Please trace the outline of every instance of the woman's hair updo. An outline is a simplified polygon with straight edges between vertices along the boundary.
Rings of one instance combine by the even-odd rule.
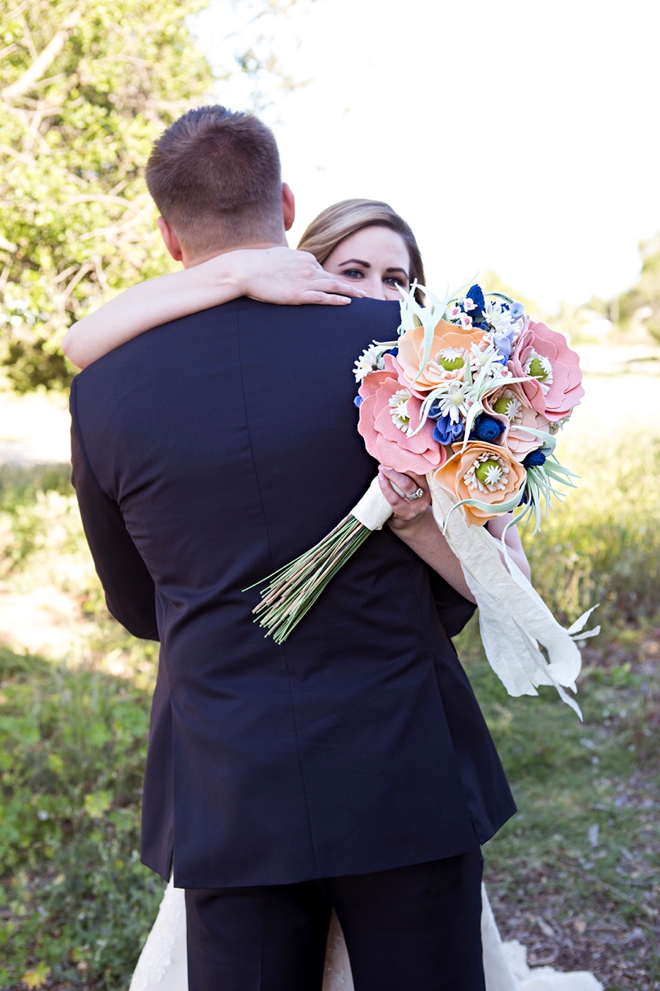
[[[415,280],[424,285],[425,279],[421,255],[417,242],[410,226],[385,202],[366,199],[347,199],[334,204],[323,211],[313,220],[304,233],[298,245],[298,250],[309,252],[315,256],[318,262],[322,265],[339,243],[349,236],[366,227],[379,226],[388,228],[400,235],[405,243],[409,254],[411,283]]]

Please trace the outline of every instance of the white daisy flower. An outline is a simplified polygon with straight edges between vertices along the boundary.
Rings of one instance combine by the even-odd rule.
[[[491,366],[493,374],[500,374],[503,366],[503,357],[493,344],[489,343],[484,349],[481,344],[473,343],[471,347],[472,361],[473,368],[486,367]]]
[[[367,374],[384,369],[384,363],[382,351],[374,342],[370,347],[364,350],[362,354],[355,362],[354,371],[356,382],[361,383]]]
[[[410,426],[410,414],[408,410],[408,402],[411,397],[411,393],[405,389],[401,389],[392,396],[389,400],[390,412],[394,425],[401,430],[408,430]]]
[[[495,300],[487,300],[484,316],[487,322],[497,333],[503,334],[507,334],[511,327],[511,315],[509,310],[505,308],[503,304]]]
[[[451,421],[455,423],[459,421],[461,414],[466,417],[468,410],[467,402],[468,398],[466,391],[461,387],[452,390],[446,395],[438,398],[439,409],[442,416],[449,416]]]

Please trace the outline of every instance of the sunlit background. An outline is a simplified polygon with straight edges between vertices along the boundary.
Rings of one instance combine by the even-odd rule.
[[[534,0],[463,0],[451,3],[434,0],[318,0],[292,10],[269,27],[278,57],[293,80],[307,84],[287,94],[274,85],[262,95],[265,119],[273,125],[282,153],[285,177],[298,195],[298,218],[292,241],[322,208],[342,198],[361,196],[386,199],[409,221],[418,236],[427,265],[428,278],[434,285],[459,284],[481,269],[491,269],[551,310],[563,299],[579,304],[594,295],[607,299],[632,285],[640,269],[638,243],[660,229],[660,209],[657,45],[660,34],[660,4],[651,0],[559,0],[549,4]],[[201,42],[213,63],[226,65],[233,51],[244,51],[255,32],[248,10],[215,0],[195,25]],[[249,81],[237,77],[217,87],[218,99],[237,109],[249,102]]]
[[[110,617],[88,550],[70,478],[68,390],[74,370],[59,350],[66,328],[125,288],[176,268],[162,246],[143,173],[154,139],[187,108],[211,101],[258,112],[274,128],[299,209],[291,245],[322,208],[347,197],[384,198],[409,221],[419,238],[431,287],[443,293],[487,269],[486,289],[501,280],[580,353],[586,394],[559,439],[557,456],[581,478],[537,534],[523,534],[537,590],[566,627],[597,602],[601,635],[583,643],[583,667],[578,684],[584,724],[546,688],[539,698],[509,698],[484,660],[474,621],[456,642],[512,784],[520,812],[485,849],[487,885],[502,937],[529,966],[592,972],[608,991],[660,991],[660,235],[658,91],[659,0],[453,0],[209,0],[89,0],[0,0],[0,990],[125,991],[163,893],[159,880],[138,862],[141,786],[158,645],[133,638]]]

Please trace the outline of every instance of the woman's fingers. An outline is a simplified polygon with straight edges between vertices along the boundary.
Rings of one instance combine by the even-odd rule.
[[[351,303],[351,298],[342,295],[325,293],[323,292],[306,290],[301,293],[299,298],[291,301],[290,305],[318,304],[323,305],[345,305]]]
[[[344,305],[352,298],[364,297],[365,293],[356,283],[328,275],[310,253],[279,247],[244,252],[243,277],[248,296],[268,302],[295,305],[309,304]]]
[[[381,490],[393,509],[393,518],[391,522],[395,528],[409,524],[425,514],[431,503],[430,496],[424,477],[411,473],[410,475],[401,473],[381,465],[379,469],[379,481]],[[414,498],[410,498],[417,494],[421,488],[422,494]]]
[[[299,288],[301,303],[327,303],[339,298],[350,303],[350,298],[357,299],[362,299],[367,295],[362,289],[345,282],[339,282],[335,279],[316,279],[309,281],[305,280]],[[310,299],[311,295],[315,299]]]

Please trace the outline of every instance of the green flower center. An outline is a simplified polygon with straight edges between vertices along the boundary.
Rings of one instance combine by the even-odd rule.
[[[536,357],[530,362],[529,371],[530,375],[538,380],[538,381],[543,382],[548,378],[548,373],[545,368],[541,358]]]
[[[493,411],[502,415],[508,415],[509,407],[511,403],[511,399],[507,397],[499,397],[493,405]]]
[[[463,358],[460,356],[452,357],[444,356],[446,357],[441,357],[439,363],[444,370],[451,371],[463,368],[465,363]]]
[[[496,459],[492,458],[480,463],[475,472],[477,479],[484,485],[492,484],[501,476],[502,472],[501,465]]]

